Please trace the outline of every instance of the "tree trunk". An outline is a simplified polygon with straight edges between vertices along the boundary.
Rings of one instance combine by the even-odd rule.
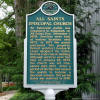
[[[21,36],[22,38],[25,33],[25,23],[26,19],[25,21],[26,16],[25,18],[26,14],[27,11],[27,13],[31,12],[28,10],[32,10],[31,9],[39,7],[43,2],[43,0],[38,0],[37,2],[28,0],[14,0],[14,4],[15,16],[15,26],[16,24],[15,29],[16,37],[18,38],[17,41],[17,45],[20,45],[20,41],[19,38],[20,40]]]
[[[22,38],[25,31],[24,25],[25,27],[24,23],[25,17],[24,19],[25,15],[25,9],[26,11],[25,6],[26,8],[25,4],[26,6],[26,0],[14,0],[14,4],[15,16],[15,22],[16,26],[15,27],[15,31],[17,39],[17,45],[20,45],[20,39]]]

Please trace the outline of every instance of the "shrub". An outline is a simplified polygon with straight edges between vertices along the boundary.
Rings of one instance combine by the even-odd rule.
[[[27,92],[25,93],[19,92],[15,94],[10,100],[44,100],[44,99],[43,95],[38,92],[28,93]]]
[[[11,86],[9,87],[3,87],[3,91],[17,90],[18,89],[17,86]]]

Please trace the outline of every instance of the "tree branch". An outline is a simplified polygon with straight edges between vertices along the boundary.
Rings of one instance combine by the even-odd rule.
[[[0,6],[1,8],[1,6],[4,2],[5,1],[1,1]]]
[[[3,23],[7,22],[8,19],[12,17],[15,13],[16,12],[11,12],[8,16],[1,20],[0,19],[0,24],[5,24]]]

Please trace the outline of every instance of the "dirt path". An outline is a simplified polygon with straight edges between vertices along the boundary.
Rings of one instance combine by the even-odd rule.
[[[11,91],[3,93],[6,94],[4,96],[0,96],[0,100],[8,100],[13,96],[15,96],[13,95],[17,92],[15,91]]]

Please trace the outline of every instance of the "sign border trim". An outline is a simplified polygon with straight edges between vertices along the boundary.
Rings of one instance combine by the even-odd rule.
[[[41,10],[43,5],[48,2],[51,2],[56,3],[53,1],[48,1],[44,3],[43,3],[41,7],[37,10],[34,12],[30,14],[27,14],[26,17],[26,38],[24,40],[24,78],[23,76],[24,86],[25,88],[29,88],[37,90],[45,89],[49,88],[56,89],[61,89],[65,90],[71,88],[76,88],[77,86],[77,45],[76,47],[77,44],[75,36],[75,32],[74,23],[75,25],[74,18],[74,14],[70,14],[66,12],[63,10],[62,9],[57,3],[56,4],[58,5],[58,9],[62,11],[66,14],[72,16],[73,16],[73,45],[74,43],[73,47],[73,51],[74,55],[73,54],[74,58],[73,56],[74,60],[74,69],[73,67],[74,71],[74,84],[73,85],[67,84],[63,84],[61,85],[57,84],[53,85],[49,84],[36,84],[30,85],[32,84],[27,84],[27,23],[28,19],[27,21],[28,17],[28,16],[32,15],[39,11],[40,10]],[[58,13],[59,11],[56,13],[52,15],[54,15]],[[43,13],[45,14],[44,11]],[[50,16],[49,14],[48,16]]]

